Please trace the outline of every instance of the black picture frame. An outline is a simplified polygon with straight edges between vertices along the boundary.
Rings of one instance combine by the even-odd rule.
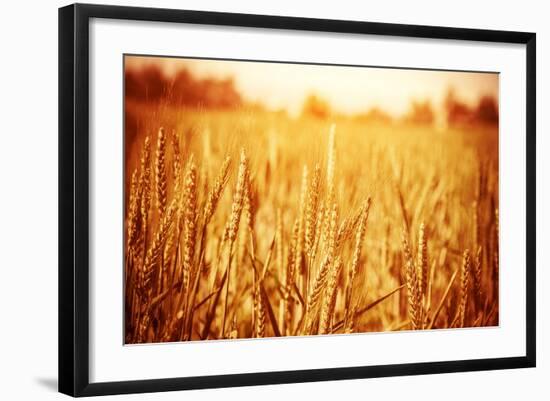
[[[72,396],[86,396],[243,386],[411,375],[535,367],[536,361],[536,334],[535,295],[536,265],[535,255],[536,231],[535,169],[536,143],[536,34],[532,33],[379,23],[196,11],[97,5],[73,4],[59,9],[59,279],[59,391]],[[91,18],[150,21],[261,28],[445,39],[522,44],[526,46],[526,201],[526,351],[524,356],[515,357],[388,365],[222,375],[91,383],[89,379],[89,209],[89,70],[89,22]]]

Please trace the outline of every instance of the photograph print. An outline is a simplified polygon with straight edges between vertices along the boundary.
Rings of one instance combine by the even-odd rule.
[[[408,69],[131,55],[124,55],[124,295],[124,344],[243,339],[401,331],[477,328],[499,326],[499,73]]]

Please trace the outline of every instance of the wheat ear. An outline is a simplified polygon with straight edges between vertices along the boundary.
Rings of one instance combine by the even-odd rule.
[[[481,283],[482,277],[482,248],[483,247],[479,246],[476,253],[474,263],[473,275],[474,281],[474,297],[476,305],[476,309],[481,308],[482,296],[482,287]]]
[[[317,217],[320,183],[320,167],[318,163],[315,167],[312,180],[308,191],[306,207],[305,226],[305,251],[309,258],[309,263],[312,262],[316,232],[316,221]]]
[[[197,190],[197,173],[195,164],[192,160],[185,174],[183,199],[184,199],[183,213],[184,225],[183,254],[182,281],[181,292],[180,311],[185,307],[185,301],[189,293],[189,285],[194,275],[200,272],[193,272],[193,264],[197,230],[196,226]]]
[[[407,288],[408,308],[410,322],[413,330],[421,329],[421,304],[418,278],[417,273],[408,240],[407,230],[405,226],[402,231],[402,242],[405,259],[405,271]]]
[[[166,139],[164,129],[160,128],[158,132],[157,140],[155,164],[155,184],[156,205],[160,215],[163,216],[166,210],[167,198],[167,187],[166,164]]]
[[[345,309],[345,313],[346,323],[349,323],[350,319],[350,306],[353,295],[354,282],[357,274],[362,247],[365,235],[371,200],[369,197],[361,209],[361,214],[358,228],[356,233],[351,265],[348,274],[348,286],[346,290]]]
[[[131,250],[137,239],[139,233],[140,203],[140,199],[138,179],[138,170],[136,169],[132,172],[128,203],[127,220],[127,250]]]
[[[228,181],[231,161],[231,157],[226,157],[223,163],[213,186],[209,192],[208,195],[204,210],[204,226],[208,225],[215,211],[220,198]]]
[[[470,250],[465,250],[463,254],[462,268],[461,271],[460,293],[459,316],[459,326],[464,328],[468,296],[469,279],[471,264]]]
[[[333,264],[327,284],[326,293],[321,311],[321,315],[319,329],[319,334],[326,334],[331,332],[331,322],[335,305],[338,287],[338,281],[342,266],[342,260],[338,257]]]
[[[233,248],[237,235],[243,207],[246,185],[248,174],[248,160],[243,148],[241,152],[237,181],[232,205],[230,218],[225,230],[224,235],[223,242],[229,241],[228,252],[227,275],[225,297],[222,325],[222,336],[225,332],[225,325],[227,313],[228,302],[231,273],[231,267]]]
[[[147,240],[146,235],[148,227],[148,220],[151,203],[151,150],[150,139],[148,135],[144,141],[140,161],[140,167],[139,190],[141,194],[140,206],[141,220],[141,226],[144,236],[142,246],[144,253]]]

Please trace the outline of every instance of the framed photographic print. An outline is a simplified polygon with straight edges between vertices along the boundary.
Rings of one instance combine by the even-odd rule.
[[[535,33],[530,33],[224,13],[77,4],[59,9],[59,391],[74,396],[83,396],[529,367],[535,366]]]

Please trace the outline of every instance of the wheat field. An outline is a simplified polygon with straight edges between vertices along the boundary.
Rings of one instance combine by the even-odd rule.
[[[348,119],[329,121],[310,118],[292,119],[280,114],[255,110],[224,111],[179,109],[168,107],[149,108],[127,103],[127,109],[140,116],[135,141],[126,143],[125,270],[125,343],[142,343],[454,328],[498,325],[498,129],[478,127],[441,130],[416,125],[363,123]]]

